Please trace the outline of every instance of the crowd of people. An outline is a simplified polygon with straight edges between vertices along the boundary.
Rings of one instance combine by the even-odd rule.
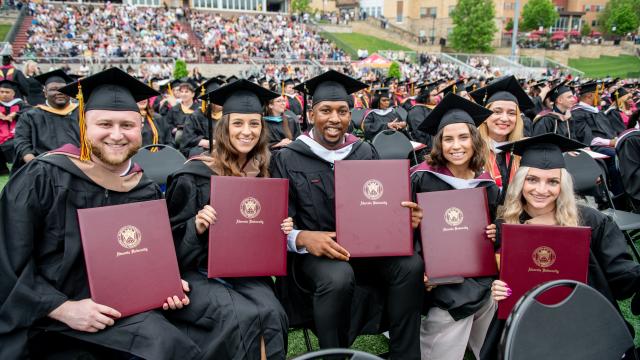
[[[197,59],[196,49],[189,45],[189,38],[173,9],[157,8],[141,8],[130,5],[118,6],[108,2],[105,6],[93,5],[75,5],[42,3],[36,4],[31,26],[27,32],[28,40],[21,56],[54,58],[79,57],[88,60],[96,59],[127,58],[132,60],[150,58],[182,58],[190,61]]]

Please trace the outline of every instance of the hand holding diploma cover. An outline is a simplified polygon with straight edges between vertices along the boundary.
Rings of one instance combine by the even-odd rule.
[[[167,299],[177,296],[181,299],[185,297],[180,277],[165,200],[154,200],[128,204],[77,210],[91,296],[94,302],[108,306],[120,312],[123,317],[162,307]]]
[[[490,221],[486,191],[483,187],[469,189],[441,191],[422,193],[417,194],[418,203],[423,210],[424,214],[421,226],[421,232],[425,270],[430,285],[454,283],[460,283],[467,277],[479,277],[497,275],[493,244],[486,236],[486,228]]]
[[[287,217],[288,207],[288,179],[214,176],[211,179],[211,206],[216,209],[217,217],[216,222],[209,229],[208,275],[210,278],[225,277],[286,276],[286,237],[281,228],[282,221]]]
[[[534,287],[545,282],[562,279],[574,280],[586,283],[587,278],[591,233],[591,229],[587,227],[577,227],[516,224],[502,224],[501,236],[500,280],[504,281],[512,291],[511,295],[499,302],[498,319],[506,319],[518,300]],[[562,300],[570,293],[569,289],[558,288],[543,294],[538,300],[546,304],[555,304]]]
[[[409,160],[378,160],[374,161],[344,160],[335,162],[336,241],[350,253],[351,257],[372,257],[409,256],[413,254],[413,233],[411,221],[411,209],[401,206],[402,202],[411,199],[409,180]]]

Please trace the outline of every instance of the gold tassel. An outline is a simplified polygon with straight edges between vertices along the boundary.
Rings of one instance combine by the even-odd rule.
[[[620,100],[619,97],[619,92],[617,89],[614,94],[615,96],[617,109],[620,110],[621,106]]]
[[[473,84],[472,87],[472,91],[475,91],[477,89],[477,85],[475,84]]]
[[[454,83],[453,87],[453,91],[452,89],[454,95],[457,95],[457,87]]]
[[[283,80],[281,83],[281,96],[284,97],[285,95],[285,83]]]
[[[599,86],[597,83],[594,96],[593,105],[595,107],[597,107],[599,103]]]
[[[415,96],[415,83],[411,83],[411,96]]]
[[[78,80],[78,93],[76,97],[78,101],[78,114],[79,120],[80,142],[80,161],[89,161],[91,152],[91,145],[88,141],[86,133],[87,131],[86,127],[85,114],[85,107],[81,84]]]
[[[171,86],[171,82],[170,81],[167,85],[167,91],[170,96],[174,96]]]
[[[152,139],[153,144],[158,144],[159,138],[158,131],[156,126],[153,121],[152,116],[151,116],[147,113],[146,117],[148,123],[151,128],[153,134]],[[159,147],[155,147],[150,150],[152,152],[157,152]]]
[[[204,98],[202,99],[201,110],[203,114],[205,113],[207,104],[205,99]],[[205,95],[205,89],[203,85],[201,88],[201,97]]]

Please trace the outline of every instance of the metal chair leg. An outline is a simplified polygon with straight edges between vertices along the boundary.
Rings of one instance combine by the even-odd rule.
[[[628,243],[631,248],[633,254],[636,259],[636,261],[640,262],[640,253],[638,249],[633,240],[627,231],[623,231],[623,233]]]
[[[313,350],[313,349],[309,333],[309,330],[306,328],[302,328],[306,347],[308,352],[314,351]]]

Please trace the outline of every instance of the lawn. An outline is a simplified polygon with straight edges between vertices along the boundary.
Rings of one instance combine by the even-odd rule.
[[[602,56],[596,59],[588,58],[570,59],[568,65],[584,72],[586,77],[599,78],[610,76],[612,77],[631,78],[640,77],[640,58],[634,56],[624,55],[615,57],[609,56]]]
[[[8,25],[4,24],[6,25],[0,25],[0,41],[1,41],[5,40],[7,35],[11,29],[12,25]]]
[[[332,33],[322,32],[321,35],[326,38],[332,41],[337,45],[348,53],[353,57],[356,58],[358,49],[367,49],[370,54],[382,50],[407,51],[411,51],[411,49],[377,37],[359,33]]]

